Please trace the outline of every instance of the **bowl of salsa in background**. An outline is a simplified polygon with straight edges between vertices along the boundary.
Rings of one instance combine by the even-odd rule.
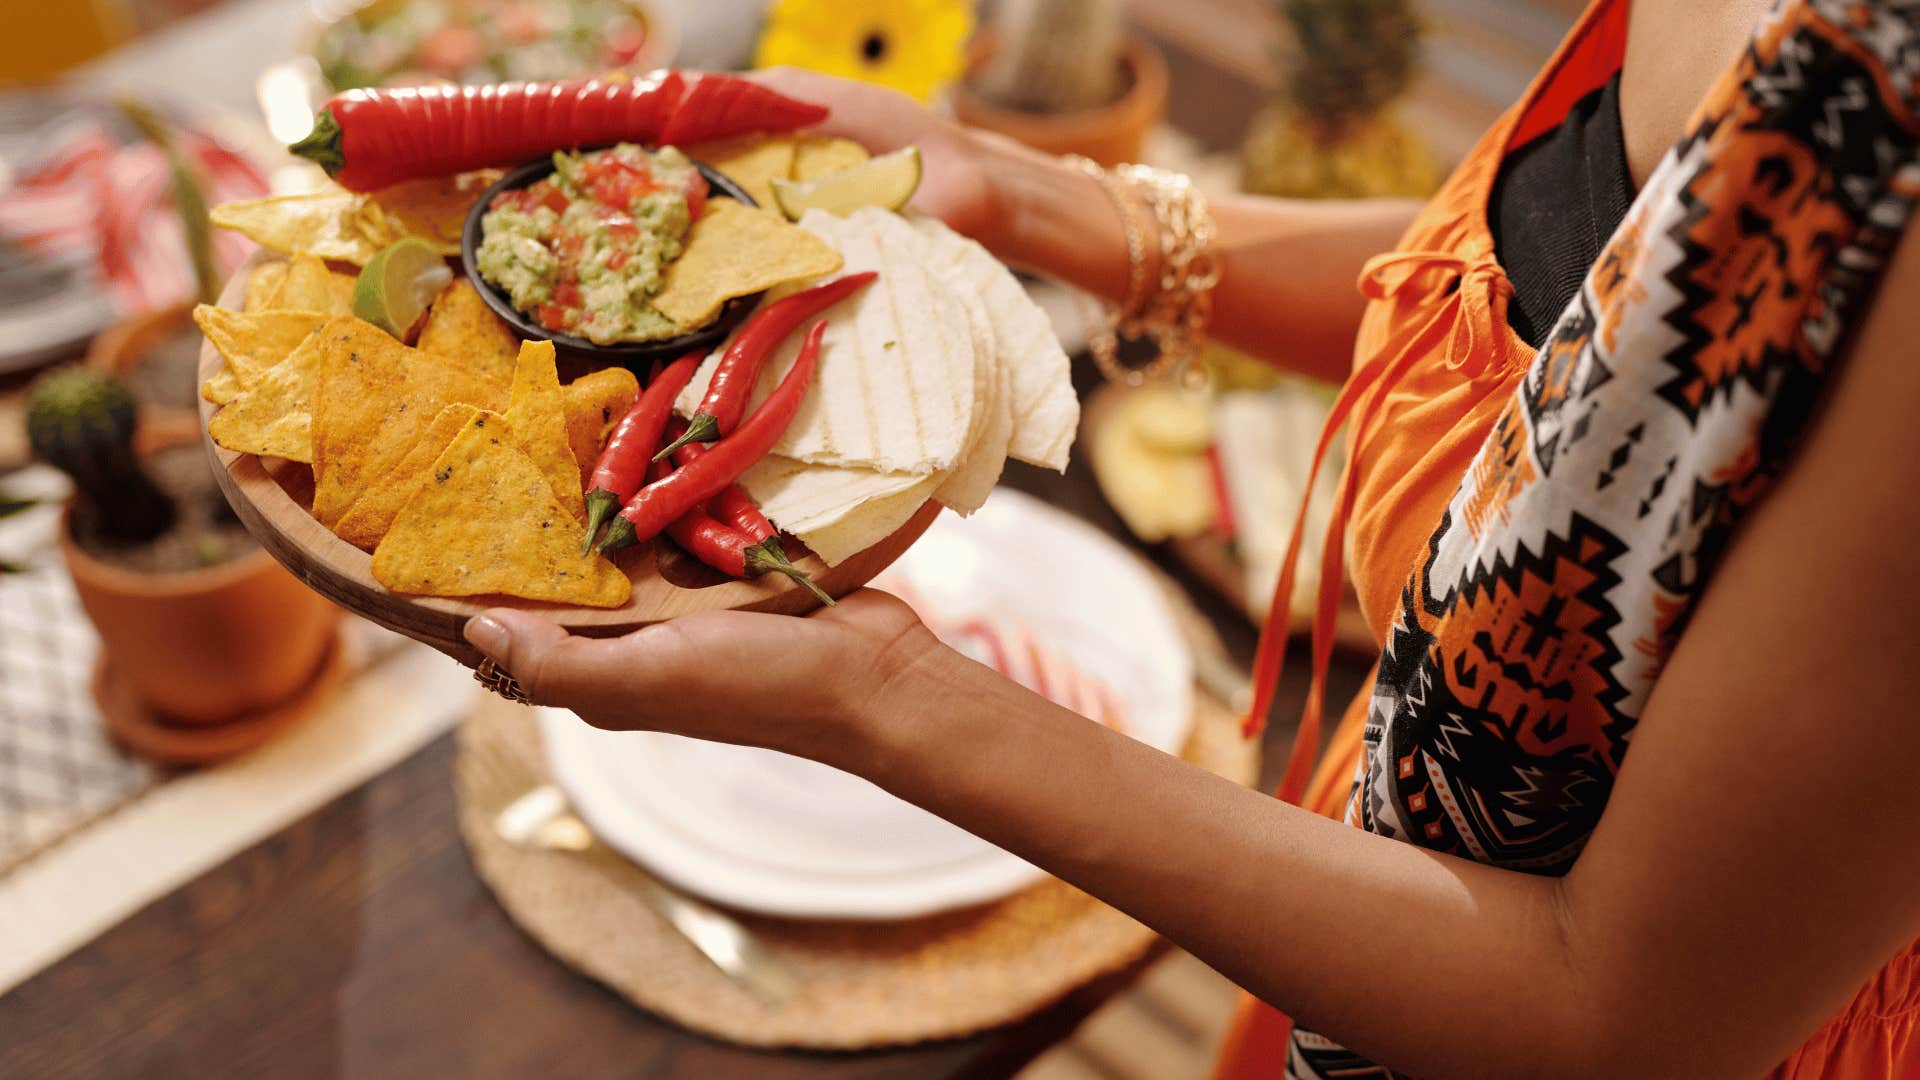
[[[307,48],[316,63],[327,94],[362,87],[447,82],[465,84],[586,78],[616,70],[643,71],[669,64],[677,51],[677,34],[658,4],[627,0],[314,0],[313,9],[322,22]]]
[[[523,338],[552,341],[556,347],[587,359],[615,362],[630,367],[644,381],[649,374],[639,366],[655,359],[673,359],[697,349],[709,348],[720,343],[759,302],[762,292],[728,300],[710,324],[682,334],[657,340],[602,344],[569,334],[550,330],[516,307],[506,292],[481,274],[477,256],[482,239],[482,222],[499,193],[529,187],[552,174],[555,167],[550,156],[513,168],[482,193],[465,218],[462,235],[462,267],[484,302]],[[728,197],[751,207],[759,204],[737,184],[702,161],[688,159],[709,185],[709,198]],[[605,147],[582,148],[581,152],[591,152]]]

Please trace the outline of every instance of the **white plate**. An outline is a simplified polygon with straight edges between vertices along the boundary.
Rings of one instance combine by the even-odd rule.
[[[590,728],[565,711],[544,709],[540,716],[554,777],[601,840],[689,891],[744,910],[795,918],[897,920],[999,899],[1042,878],[1042,871],[856,777],[784,754],[647,732],[616,733]],[[946,619],[998,613],[1026,624],[1053,649],[1108,686],[1124,704],[1129,733],[1162,750],[1178,750],[1191,722],[1191,659],[1157,586],[1128,552],[1096,529],[1017,492],[1002,489],[970,520],[944,515],[885,577],[908,582]]]

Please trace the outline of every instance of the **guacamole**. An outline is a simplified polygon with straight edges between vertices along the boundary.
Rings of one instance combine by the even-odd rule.
[[[653,152],[624,142],[609,149],[584,153],[556,152],[554,174],[528,187],[498,194],[482,220],[482,240],[475,255],[481,276],[508,294],[513,304],[545,328],[602,344],[659,340],[685,331],[651,306],[649,298],[661,291],[665,266],[680,255],[689,226],[705,207],[707,182],[679,150],[667,146]]]

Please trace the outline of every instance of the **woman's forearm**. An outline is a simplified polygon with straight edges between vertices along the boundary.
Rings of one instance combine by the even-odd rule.
[[[1214,296],[1213,334],[1227,344],[1290,369],[1334,381],[1344,379],[1350,368],[1353,342],[1364,303],[1355,285],[1361,267],[1369,257],[1391,249],[1419,208],[1408,200],[1313,201],[1237,196],[1212,203],[1222,275]],[[1118,302],[1127,286],[1129,261],[1125,230],[1116,207],[1097,180],[1052,158],[991,135],[976,133],[999,207],[985,240],[1002,259]],[[1152,232],[1143,235],[1150,272],[1158,272]]]
[[[1135,916],[1263,998],[1285,1005],[1302,1023],[1378,1060],[1418,1062],[1425,1075],[1575,1075],[1563,1065],[1584,1058],[1583,1041],[1597,1026],[1569,985],[1556,927],[1553,882],[1447,858],[1361,832],[1247,790],[1059,708],[951,652],[940,651],[880,699],[861,735],[819,755],[1021,856]]]

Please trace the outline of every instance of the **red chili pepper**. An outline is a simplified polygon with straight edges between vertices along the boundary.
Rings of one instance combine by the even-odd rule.
[[[719,520],[738,529],[760,544],[771,554],[786,562],[787,557],[778,539],[778,531],[737,482],[726,487],[707,504],[707,511]],[[708,444],[687,443],[674,453],[674,461],[683,468],[711,449]],[[684,431],[685,422],[677,422],[677,426]]]
[[[766,359],[797,326],[858,291],[877,277],[877,272],[865,271],[845,276],[776,301],[756,313],[726,351],[717,365],[700,404],[689,423],[688,432],[659,452],[656,459],[672,454],[690,442],[711,442],[730,433],[740,422]]]
[[[665,531],[678,545],[707,565],[732,577],[745,579],[769,572],[782,573],[807,588],[826,605],[833,606],[837,602],[788,560],[775,541],[768,539],[756,543],[752,535],[710,514],[706,509],[696,506],[668,525]],[[650,463],[649,480],[658,483],[673,474],[673,466],[663,460]],[[685,422],[675,418],[669,428],[669,434],[677,434]]]
[[[767,454],[796,414],[815,370],[825,321],[816,322],[809,330],[796,362],[770,397],[736,431],[693,462],[638,492],[609,524],[597,550],[603,554],[658,535],[669,524],[689,510],[703,506],[733,482],[746,469]]]
[[[706,355],[696,351],[685,356],[654,375],[643,393],[613,429],[591,475],[585,501],[589,521],[581,554],[587,554],[603,520],[641,487],[649,458],[648,449],[658,444],[672,414],[672,404]]]
[[[828,115],[825,107],[792,99],[755,82],[731,75],[687,73],[669,70],[638,80],[516,83],[459,87],[441,86],[351,90],[323,104],[311,133],[290,147],[293,153],[312,159],[349,190],[371,191],[410,179],[451,174],[488,166],[515,164],[557,149],[599,146],[624,140],[652,144],[692,143],[753,132],[787,131],[819,123]]]

